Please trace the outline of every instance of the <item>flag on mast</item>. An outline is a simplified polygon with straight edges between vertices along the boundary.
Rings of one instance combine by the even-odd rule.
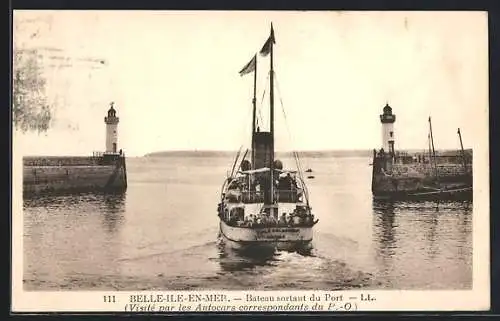
[[[260,53],[262,56],[266,56],[270,53],[272,45],[276,43],[275,40],[273,26],[271,22],[271,30],[269,38],[267,40],[263,46],[260,52]]]
[[[242,76],[244,75],[252,72],[255,71],[256,65],[256,55],[254,55],[254,56],[251,60],[251,61],[246,64],[239,72],[240,76]]]

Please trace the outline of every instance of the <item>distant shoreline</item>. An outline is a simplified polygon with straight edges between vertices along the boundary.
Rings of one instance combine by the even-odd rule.
[[[148,153],[143,156],[145,157],[234,157],[238,151],[226,151],[204,150],[176,150],[174,151],[161,151]],[[299,157],[370,157],[373,153],[373,149],[367,150],[329,150],[307,151],[298,151]],[[279,151],[275,153],[279,157],[293,157],[293,151]],[[427,152],[427,150],[421,149],[408,149],[406,150],[398,150],[402,152],[417,153]],[[451,152],[459,152],[459,149],[445,149],[441,150],[436,150],[436,153]],[[471,149],[466,149],[466,151],[471,151]]]
[[[175,151],[161,151],[149,153],[144,155],[144,157],[234,157],[238,151],[224,151],[202,150],[177,150]],[[337,150],[331,151],[328,150],[324,151],[298,151],[299,155],[303,157],[312,156],[323,156],[321,157],[330,156],[367,156],[371,155],[372,151],[366,150],[350,150],[344,151]],[[277,151],[276,154],[279,157],[293,157],[293,151]]]
[[[179,157],[208,157],[235,158],[237,151],[211,150],[171,150],[169,151],[161,151],[153,152],[142,155],[127,155],[127,159],[134,158]],[[364,149],[364,150],[315,150],[298,151],[299,157],[371,157],[373,153],[373,150]],[[23,155],[22,158],[37,158],[72,157],[91,157],[91,154],[77,154],[73,155],[65,154],[57,154],[53,155]],[[445,153],[460,154],[460,149],[440,149],[435,151],[437,155]],[[395,151],[410,153],[428,153],[428,150],[420,149],[399,149]],[[293,157],[292,151],[277,151],[276,153],[278,157],[291,158]],[[468,148],[464,151],[468,154],[472,154],[472,149]]]

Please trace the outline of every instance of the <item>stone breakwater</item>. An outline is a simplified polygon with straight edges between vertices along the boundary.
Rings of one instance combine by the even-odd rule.
[[[61,157],[50,156],[46,157],[27,157],[23,158],[23,196],[41,196],[49,194],[90,192],[118,192],[125,191],[127,186],[127,178],[125,157],[121,155],[99,155],[101,156],[83,157],[71,157],[67,156]]]
[[[391,199],[400,199],[420,197],[421,198],[430,197],[434,198],[472,199],[472,182],[473,176],[472,151],[468,151],[464,156],[460,156],[460,152],[452,153],[448,155],[441,155],[434,157],[427,155],[417,154],[411,155],[409,154],[392,156],[386,153],[374,151],[373,152],[372,192],[373,196]]]
[[[431,177],[437,173],[438,176],[442,178],[445,177],[458,177],[468,173],[472,173],[472,164],[467,164],[465,167],[461,164],[438,164],[434,167],[427,164],[394,164],[392,168],[392,175],[396,177]]]
[[[43,156],[39,157],[23,157],[23,163],[24,167],[29,166],[33,167],[38,166],[62,166],[60,165],[69,166],[87,166],[98,165],[100,160],[102,161],[102,157],[86,156]]]

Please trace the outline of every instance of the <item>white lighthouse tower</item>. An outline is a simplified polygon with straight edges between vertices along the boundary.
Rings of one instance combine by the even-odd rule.
[[[117,127],[120,119],[116,115],[116,111],[114,108],[114,102],[112,102],[108,111],[107,115],[104,119],[106,126],[106,147],[105,154],[114,154],[118,153],[117,150],[117,144],[118,138]]]
[[[380,120],[382,124],[382,147],[384,152],[388,153],[393,156],[394,154],[394,144],[395,140],[394,133],[394,123],[396,119],[396,115],[392,114],[392,109],[387,103],[383,110],[383,114],[380,115]]]

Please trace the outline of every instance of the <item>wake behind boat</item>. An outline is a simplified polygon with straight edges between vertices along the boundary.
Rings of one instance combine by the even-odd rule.
[[[275,159],[274,136],[274,89],[273,46],[275,42],[273,26],[271,24],[271,34],[259,53],[263,56],[270,56],[270,126],[269,131],[261,131],[257,125],[256,114],[256,99],[257,55],[240,71],[240,76],[254,72],[254,84],[252,130],[251,161],[246,159],[248,149],[240,159],[241,149],[238,153],[234,162],[232,170],[222,187],[221,200],[218,206],[218,214],[220,221],[220,233],[226,243],[237,248],[244,248],[250,246],[255,246],[281,250],[297,250],[310,248],[313,237],[313,227],[318,221],[314,216],[309,204],[308,193],[300,168],[300,163],[297,153],[294,154],[298,170],[284,170],[282,162]]]

